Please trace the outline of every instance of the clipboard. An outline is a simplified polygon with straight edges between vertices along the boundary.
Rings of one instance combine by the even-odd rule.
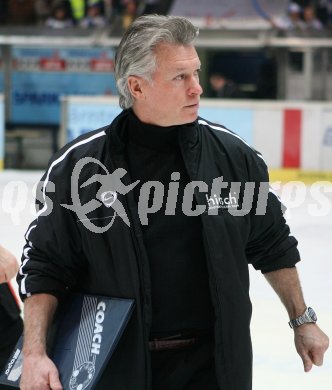
[[[134,299],[113,298],[95,295],[73,293],[61,304],[50,332],[51,336],[48,342],[48,355],[58,368],[60,379],[64,390],[90,390],[94,389],[104,369],[111,357],[131,316],[134,306]],[[11,355],[0,376],[0,383],[19,389],[19,383],[22,371],[22,357],[23,335],[21,335]]]

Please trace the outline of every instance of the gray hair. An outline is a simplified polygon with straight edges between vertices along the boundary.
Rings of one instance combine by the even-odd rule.
[[[128,87],[127,80],[129,76],[138,76],[150,81],[152,75],[156,68],[156,58],[154,50],[159,44],[164,43],[187,46],[192,45],[198,34],[198,29],[187,19],[182,17],[155,15],[143,15],[135,20],[130,26],[124,34],[118,47],[115,59],[115,75],[118,91],[120,96],[119,101],[120,107],[124,109],[129,108],[133,105],[134,101]]]

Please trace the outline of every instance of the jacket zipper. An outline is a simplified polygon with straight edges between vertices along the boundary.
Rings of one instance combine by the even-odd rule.
[[[219,315],[220,329],[221,334],[222,332],[222,322],[221,309],[222,305],[219,297],[218,290],[218,286],[216,278],[214,272],[209,272],[209,276],[213,281],[213,285],[211,290],[215,290],[214,292],[216,301],[218,306]],[[209,266],[207,270],[212,269],[212,263],[210,260],[210,253],[208,253],[208,236],[206,233],[206,226],[205,228],[206,221],[200,216],[201,219],[203,232],[202,233],[204,237],[207,244],[204,248],[204,250],[206,257],[206,261]],[[179,138],[180,149],[186,170],[190,180],[193,181],[193,178],[186,159],[181,137]],[[225,368],[224,347],[222,349],[222,354],[221,359]],[[199,198],[195,190],[194,194],[197,204],[199,204]]]
[[[143,281],[145,280],[142,269],[142,256],[141,252],[135,232],[134,223],[132,215],[131,210],[128,203],[129,203],[128,195],[125,195],[124,198],[125,207],[130,223],[129,229],[132,240],[137,261],[138,274],[137,276],[138,284],[140,287],[141,302],[142,312],[141,310],[142,319],[144,344],[147,345],[149,340],[146,323],[147,324],[145,311],[146,301]],[[150,385],[150,360],[149,355],[147,351],[147,347],[145,347],[144,352],[146,363],[146,377],[145,379],[147,388],[143,390],[149,390],[151,386]],[[115,158],[114,164],[115,168],[126,165],[125,161],[121,161],[121,158]],[[128,168],[126,172],[129,172]]]

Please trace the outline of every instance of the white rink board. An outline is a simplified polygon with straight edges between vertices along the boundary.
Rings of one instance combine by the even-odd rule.
[[[282,115],[280,115],[280,110],[271,108],[272,109],[257,109],[254,119],[253,146],[259,151],[264,151],[264,159],[269,167],[282,167],[282,143],[283,139],[282,128]]]
[[[254,353],[254,381],[253,390],[330,390],[332,386],[332,355],[331,350],[327,353],[324,366],[319,368],[314,367],[311,373],[304,373],[302,363],[295,350],[293,343],[293,333],[287,324],[288,318],[285,310],[277,297],[262,275],[258,272],[251,270],[251,297],[253,304],[252,332]],[[292,232],[298,239],[303,261],[298,266],[307,303],[317,310],[320,326],[332,337],[332,285],[331,281],[332,271],[331,253],[332,221],[332,183],[325,187],[325,215],[318,217],[310,215],[310,210],[319,205],[317,198],[311,195],[310,189],[319,187],[303,186],[299,191],[300,202],[296,206],[290,195],[294,188],[289,185],[281,188],[279,192],[289,207],[289,222]],[[20,257],[24,240],[23,236],[33,217],[33,202],[32,187],[41,176],[43,172],[5,171],[0,172],[0,231],[1,243],[13,252],[16,256]],[[15,185],[14,181],[21,183],[22,187],[19,198],[15,193],[10,194]],[[8,207],[13,211],[9,214]]]

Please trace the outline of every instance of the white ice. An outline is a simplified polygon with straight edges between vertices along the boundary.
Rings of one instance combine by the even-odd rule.
[[[332,390],[332,351],[327,351],[323,367],[314,367],[310,373],[304,373],[301,359],[296,353],[293,341],[293,332],[289,327],[287,313],[274,292],[260,273],[251,269],[251,297],[253,305],[252,333],[254,354],[254,367],[253,390]],[[332,338],[332,182],[305,186],[301,183],[291,183],[281,186],[274,182],[274,187],[288,207],[287,218],[292,233],[298,240],[302,260],[298,265],[307,306],[312,306],[317,312],[319,326]],[[0,172],[0,243],[20,258],[26,229],[34,217],[33,188],[43,173],[39,171],[24,171],[6,170]]]

